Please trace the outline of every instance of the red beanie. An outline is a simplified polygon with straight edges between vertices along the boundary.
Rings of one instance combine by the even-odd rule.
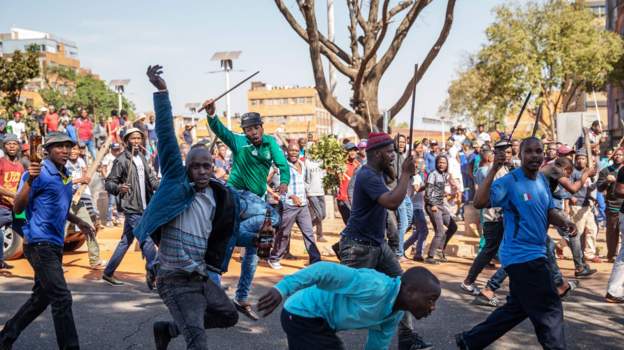
[[[369,133],[368,140],[366,148],[367,151],[382,147],[390,144],[394,143],[394,141],[390,135],[386,133],[380,132],[372,132],[374,133]]]

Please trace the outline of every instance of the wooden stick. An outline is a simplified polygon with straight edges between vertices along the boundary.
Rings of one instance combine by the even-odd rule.
[[[408,149],[408,156],[411,155],[412,148],[413,142],[413,128],[415,109],[415,98],[416,92],[417,82],[416,78],[418,70],[418,64],[415,64],[414,83],[412,94],[411,116],[410,122]]]
[[[110,145],[112,140],[111,136],[108,136],[104,144],[100,149],[96,155],[96,157],[93,162],[88,169],[86,174],[90,179],[96,173],[103,159],[108,152],[109,145]],[[88,186],[88,184],[80,184],[79,187],[72,197],[73,204],[78,204],[81,196]]]
[[[213,103],[217,101],[229,93],[234,90],[247,81],[256,75],[259,74],[260,71],[256,71],[256,72],[246,78],[238,83],[228,90],[223,93],[217,97],[213,99]],[[199,113],[205,109],[203,106],[196,112]]]

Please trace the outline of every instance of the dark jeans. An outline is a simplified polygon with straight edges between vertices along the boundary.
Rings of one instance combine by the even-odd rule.
[[[401,276],[403,271],[393,250],[385,242],[379,246],[367,243],[359,242],[342,235],[339,244],[339,259],[341,264],[355,268],[371,268],[383,273],[391,277]],[[412,319],[409,313],[406,313],[399,325],[398,335],[400,344],[404,338],[412,336]]]
[[[292,314],[285,309],[282,309],[281,318],[281,324],[283,329],[287,336],[289,350],[317,350],[321,349],[334,350],[344,350],[345,348],[343,343],[336,333],[323,318],[308,318],[299,316]]]
[[[488,346],[528,317],[533,325],[539,341],[544,349],[566,349],[564,333],[562,303],[552,279],[552,273],[549,265],[545,258],[540,258],[528,262],[510,265],[505,268],[510,278],[510,292],[506,304],[496,309],[486,320],[469,331],[463,333],[464,339],[469,349],[482,349]]]
[[[108,276],[112,276],[115,272],[122,260],[131,244],[132,244],[135,238],[132,230],[137,226],[141,219],[142,215],[140,214],[125,214],[124,228],[121,239],[111,257],[103,273]],[[157,251],[153,242],[149,236],[141,246],[142,252],[147,261],[146,268],[151,269],[156,261]]]
[[[428,231],[426,219],[424,209],[413,209],[413,223],[412,221],[413,230],[411,236],[405,241],[404,246],[405,251],[409,246],[414,244],[414,257],[422,257],[424,244],[428,235]]]
[[[13,219],[13,215],[11,210],[5,207],[0,206],[0,262],[4,261],[4,232],[1,228],[5,226],[7,226],[7,228],[10,228],[10,224],[12,223]]]
[[[618,253],[619,238],[620,234],[619,219],[619,211],[611,211],[611,209],[607,209],[606,214],[606,235],[607,255],[607,259],[615,258]]]
[[[388,210],[387,213],[386,232],[386,236],[388,245],[395,253],[395,255],[399,255],[398,254],[400,242],[398,222],[397,216],[397,212]]]
[[[277,231],[274,247],[271,252],[270,259],[277,262],[286,252],[289,245],[293,225],[296,223],[302,234],[306,250],[309,256],[309,262],[313,263],[321,261],[321,256],[316,244],[312,225],[312,221],[309,208],[306,206],[300,207],[284,205],[280,227]]]
[[[486,265],[496,256],[502,239],[504,230],[502,222],[483,222],[483,234],[485,241],[485,246],[481,250],[473,262],[466,278],[466,283],[471,284],[475,282],[478,276]]]
[[[343,221],[346,226],[348,221],[348,220],[350,216],[351,210],[349,206],[348,206],[346,202],[339,200],[337,200],[337,206],[340,213]]]
[[[434,229],[435,235],[430,245],[428,256],[433,258],[439,248],[443,253],[448,243],[457,230],[457,226],[446,206],[442,205],[443,206],[436,206],[437,210],[435,213],[431,211],[431,206],[426,206],[426,210]],[[445,225],[447,229],[444,231]]]
[[[183,275],[157,278],[157,288],[160,296],[167,307],[174,321],[169,323],[169,335],[174,338],[181,333],[184,337],[188,349],[208,349],[208,338],[204,329],[233,327],[238,321],[238,313],[223,289],[207,278],[197,274],[189,275]]]
[[[24,329],[42,313],[50,304],[57,341],[59,349],[79,349],[79,342],[72,311],[72,297],[65,280],[62,265],[63,248],[49,243],[35,243],[24,245],[24,253],[34,272],[34,284],[30,298],[26,301],[13,317],[5,324],[4,328],[0,333],[0,348],[12,344]]]

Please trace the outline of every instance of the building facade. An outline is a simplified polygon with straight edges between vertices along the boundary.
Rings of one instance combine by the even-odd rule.
[[[248,112],[258,112],[263,118],[265,132],[269,134],[278,133],[285,138],[294,139],[306,137],[310,134],[315,138],[332,133],[332,115],[324,109],[320,101],[315,88],[311,87],[274,87],[261,82],[252,82],[251,87],[247,94]],[[237,115],[233,117],[232,126],[235,131],[240,131]]]

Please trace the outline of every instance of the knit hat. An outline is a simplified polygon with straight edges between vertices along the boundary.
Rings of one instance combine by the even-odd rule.
[[[380,132],[373,132],[369,134],[366,149],[368,151],[376,149],[394,143],[394,141],[390,135],[386,133]]]

